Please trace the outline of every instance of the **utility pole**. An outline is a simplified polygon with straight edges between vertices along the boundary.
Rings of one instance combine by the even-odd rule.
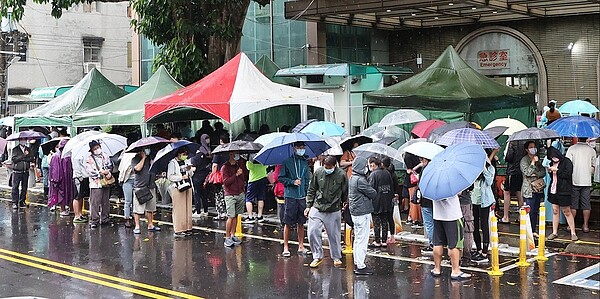
[[[8,84],[6,75],[7,65],[7,58],[8,56],[4,53],[8,50],[7,45],[8,33],[2,31],[0,34],[0,96],[1,102],[0,100],[1,113],[3,117],[7,117],[8,105],[8,99],[6,98],[7,92],[7,84]]]

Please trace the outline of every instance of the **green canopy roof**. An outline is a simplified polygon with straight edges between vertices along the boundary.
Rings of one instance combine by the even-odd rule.
[[[449,46],[435,62],[424,71],[401,82],[383,89],[365,94],[364,105],[375,107],[390,107],[471,113],[485,111],[493,111],[499,109],[535,106],[534,92],[525,92],[495,82],[470,67],[459,55],[452,46]]]
[[[273,82],[290,86],[300,87],[300,82],[297,78],[285,77],[275,77],[275,74],[281,69],[268,57],[264,55],[256,62],[255,66],[268,78]]]
[[[153,99],[159,98],[172,93],[184,87],[174,80],[163,65],[161,66],[146,83],[132,93],[118,99],[96,108],[75,114],[73,121],[74,126],[118,125],[141,125],[144,121],[144,103]]]

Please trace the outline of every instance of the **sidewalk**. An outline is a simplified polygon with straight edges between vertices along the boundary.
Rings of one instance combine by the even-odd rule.
[[[600,255],[600,231],[591,229],[590,233],[583,233],[579,228],[577,232],[579,239],[577,242],[571,242],[569,233],[562,225],[559,229],[559,238],[551,241],[546,240],[546,248],[550,251],[563,251],[576,254],[595,255]],[[519,237],[519,224],[515,223],[509,224],[498,224],[500,248],[501,255],[513,256],[518,255]],[[422,228],[414,229],[405,223],[406,215],[402,213],[403,227],[403,231],[395,236],[397,240],[409,242],[426,244],[428,240],[424,237]],[[10,188],[7,183],[5,168],[0,168],[0,197],[10,198]],[[33,188],[29,188],[30,200],[34,202],[43,202],[38,195],[43,195],[43,188],[41,183],[37,183]],[[273,224],[280,224],[276,214],[268,214],[264,215],[266,223]],[[171,211],[171,205],[163,205],[159,203],[156,208],[166,211]],[[551,222],[547,222],[546,228],[547,230],[546,236],[551,233]],[[216,215],[215,208],[210,208],[208,212],[212,215]],[[116,203],[118,200],[112,196],[111,201]]]

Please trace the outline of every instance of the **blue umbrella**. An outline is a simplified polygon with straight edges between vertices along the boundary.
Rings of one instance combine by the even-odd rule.
[[[448,146],[467,142],[480,145],[484,148],[498,148],[499,146],[498,142],[488,134],[480,130],[475,129],[471,128],[463,128],[459,129],[452,130],[435,140],[435,143],[441,145]]]
[[[256,155],[255,160],[264,165],[276,165],[281,164],[288,158],[294,155],[294,151],[293,144],[296,142],[304,142],[306,151],[305,150],[305,155],[309,158],[315,157],[323,153],[329,149],[330,145],[320,136],[310,133],[290,133],[276,138],[262,148]]]
[[[570,116],[568,117],[563,117],[551,123],[547,128],[555,131],[559,135],[563,137],[580,137],[595,138],[600,137],[600,122],[594,118],[583,116]]]
[[[328,137],[332,137],[341,136],[347,133],[340,125],[335,123],[326,121],[318,121],[310,123],[299,132],[306,133],[312,133],[319,136]]]
[[[582,114],[582,113],[586,114],[590,114],[600,112],[597,107],[590,103],[586,101],[580,100],[573,100],[563,103],[558,109],[560,113],[567,114],[571,116],[578,115]]]
[[[433,200],[440,200],[454,196],[471,186],[481,173],[483,171],[486,159],[486,154],[481,145],[469,143],[462,143],[450,146],[433,158],[425,168],[419,182],[419,187],[422,193],[423,197]]]
[[[188,156],[193,156],[196,151],[200,148],[199,144],[184,140],[181,140],[176,142],[169,144],[157,152],[157,153],[151,165],[150,170],[151,173],[158,173],[166,171],[169,162],[176,157],[179,149],[183,147],[187,147],[188,152]]]

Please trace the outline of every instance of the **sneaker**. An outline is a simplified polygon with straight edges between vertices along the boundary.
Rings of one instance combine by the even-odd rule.
[[[92,223],[91,225],[90,223],[90,228],[94,229],[98,227],[98,224],[94,223]]]
[[[473,254],[472,253],[471,261],[479,263],[488,262],[488,261],[487,257],[478,252]]]
[[[459,265],[461,266],[459,267],[471,267],[479,265],[477,263],[472,261],[468,258],[464,257],[461,257]]]
[[[255,218],[253,217],[246,217],[242,220],[242,224],[252,224],[256,222]]]
[[[18,209],[18,205],[16,204],[12,204],[12,208],[13,210],[17,210]]]
[[[54,212],[56,210],[56,206],[51,206],[53,207],[50,207],[49,211],[52,212]]]
[[[63,210],[65,211],[60,212],[60,216],[62,217],[66,217],[70,215],[69,211],[67,210]]]
[[[342,262],[340,259],[334,259],[333,262],[334,266],[337,267],[341,267],[343,263]]]
[[[79,218],[74,218],[73,223],[78,224],[87,223],[88,220],[83,218],[84,217],[77,217]]]
[[[418,221],[414,221],[412,224],[411,228],[415,229],[422,228],[423,228],[423,224],[422,223]]]
[[[262,223],[264,222],[264,218],[263,216],[260,216],[256,217],[256,219],[258,223]]]
[[[192,218],[200,218],[201,216],[201,214],[195,212],[192,214]]]
[[[235,245],[240,245],[242,243],[241,239],[237,238],[239,237],[234,236],[232,237],[231,238]]]
[[[235,242],[231,239],[233,238],[226,238],[224,242],[224,246],[227,247],[233,247],[235,246]]]
[[[424,255],[432,255],[433,253],[433,247],[434,246],[430,245],[422,249],[421,250],[421,254]]]
[[[322,259],[313,259],[313,260],[310,264],[309,266],[312,268],[316,268],[322,263]]]
[[[186,236],[192,236],[193,235],[193,231],[191,230],[186,231],[184,232]]]
[[[133,231],[134,234],[140,234],[141,233],[141,229],[139,228],[135,228]]]
[[[369,271],[367,267],[360,269],[355,269],[354,272],[356,275],[371,275],[373,274],[370,270]]]
[[[24,208],[28,207],[28,204],[27,204],[23,201],[19,203],[19,207]]]
[[[185,238],[186,236],[185,232],[176,232],[178,233],[174,233],[173,236],[176,238]]]

